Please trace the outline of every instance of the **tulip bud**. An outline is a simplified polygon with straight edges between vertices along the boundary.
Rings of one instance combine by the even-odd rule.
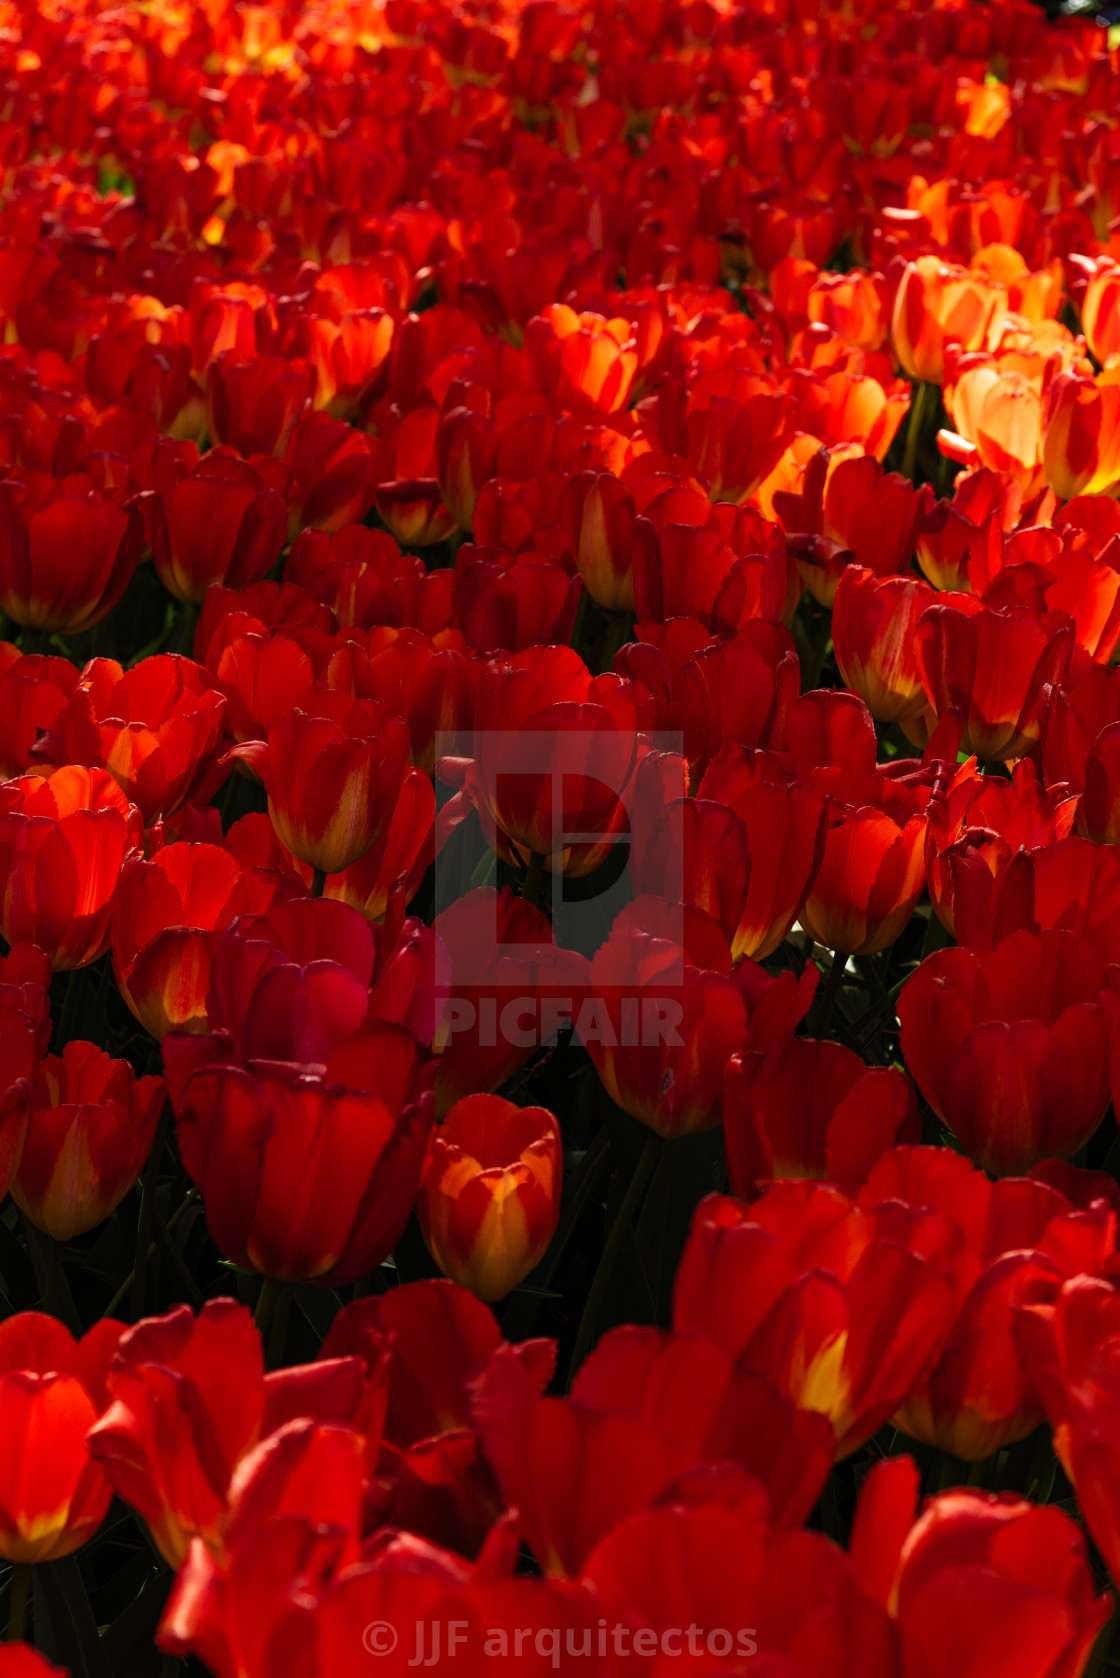
[[[95,1227],[110,1215],[136,1181],[150,1150],[165,1092],[164,1080],[156,1075],[137,1079],[128,1061],[115,1060],[91,1043],[71,1040],[60,1055],[47,1056],[39,1070],[31,1122],[23,1155],[11,1190],[14,1201],[37,1228],[63,1243]]]
[[[425,1241],[443,1272],[490,1304],[505,1297],[541,1260],[557,1227],[562,1176],[562,1142],[555,1117],[542,1107],[521,1108],[497,1095],[479,1094],[457,1101],[430,1139],[416,1210]]]

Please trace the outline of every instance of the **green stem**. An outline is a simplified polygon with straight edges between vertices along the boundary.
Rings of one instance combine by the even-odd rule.
[[[264,1277],[254,1314],[254,1323],[262,1338],[271,1324],[280,1296],[287,1284],[270,1277]]]
[[[536,905],[544,869],[545,858],[543,854],[533,851],[530,855],[529,861],[521,886],[521,897],[531,903]]]
[[[630,637],[632,618],[631,613],[621,612],[611,612],[609,616],[609,622],[604,641],[601,662],[601,673],[607,673],[611,671],[614,659],[618,652]]]
[[[138,1225],[136,1250],[132,1279],[132,1321],[137,1321],[145,1314],[146,1274],[154,1211],[167,1127],[169,1104],[165,1099],[157,1125],[144,1173]]]
[[[199,614],[200,608],[187,602],[183,602],[180,607],[179,614],[172,651],[190,657],[193,652],[194,636]]]
[[[84,986],[85,968],[73,968],[68,973],[65,995],[53,1046],[57,1053],[61,1053],[66,1044],[73,1038],[75,1025],[79,1010],[79,1003]]]
[[[322,897],[325,887],[327,876],[326,871],[314,867],[311,894],[313,900]]]
[[[286,1282],[281,1284],[273,1309],[267,1352],[267,1369],[274,1370],[281,1367],[285,1348],[292,1295],[292,1283]]]
[[[913,387],[902,468],[902,475],[913,483],[919,445],[936,390],[930,383],[922,381]]]
[[[647,1140],[621,1205],[611,1227],[588,1294],[571,1359],[568,1386],[570,1391],[572,1381],[588,1353],[626,1233],[630,1229],[634,1213],[653,1172],[663,1144],[663,1137],[652,1131]]]
[[[121,1305],[133,1286],[135,1269],[126,1277],[103,1313],[104,1318],[110,1318]],[[166,1233],[172,1231],[186,1211],[199,1197],[199,1190],[191,1189],[177,1209],[167,1221],[165,1227]],[[155,1242],[149,1242],[146,1252],[146,1260],[150,1260],[155,1251]]]
[[[15,1564],[12,1571],[7,1636],[8,1642],[20,1642],[23,1638],[26,1625],[31,1583],[31,1568],[29,1564]]]
[[[847,957],[838,952],[833,952],[831,964],[823,984],[820,989],[810,1022],[811,1034],[818,1039],[824,1038],[827,1034],[841,986],[847,962]]]
[[[586,587],[582,587],[579,598],[570,645],[578,653],[582,655],[581,646],[587,614],[588,593]]]

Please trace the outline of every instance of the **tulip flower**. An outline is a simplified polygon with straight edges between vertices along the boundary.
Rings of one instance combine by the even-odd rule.
[[[919,715],[927,702],[915,653],[915,629],[925,609],[936,597],[930,585],[915,577],[889,577],[880,579],[867,569],[850,565],[842,572],[834,600],[832,625],[834,650],[839,671],[847,686],[860,694],[874,718],[879,722],[906,721]]]
[[[400,1026],[375,1021],[352,1046],[344,1041],[323,1067],[276,1062],[266,1067],[200,1066],[172,1096],[183,1165],[200,1189],[211,1234],[222,1253],[236,1264],[277,1280],[343,1282],[371,1273],[390,1252],[405,1224],[418,1186],[431,1122],[431,1096],[414,1091],[419,1059],[414,1039]]]
[[[592,599],[607,611],[631,612],[634,608],[634,588],[631,547],[635,509],[634,501],[625,484],[610,473],[584,472],[570,479],[563,494],[562,515],[570,534],[577,568]]]
[[[837,1457],[849,1455],[875,1431],[931,1368],[955,1314],[956,1286],[951,1263],[962,1236],[941,1212],[887,1204],[863,1210],[834,1187],[816,1183],[778,1182],[748,1208],[713,1194],[698,1206],[676,1280],[673,1322],[678,1331],[702,1335],[723,1349],[741,1371],[762,1375],[801,1408],[827,1416],[835,1429]]]
[[[928,504],[928,490],[919,490],[898,474],[884,472],[877,459],[850,451],[821,449],[808,461],[799,495],[779,493],[774,506],[790,536],[802,581],[821,605],[831,608],[842,573],[850,564],[872,570],[877,577],[907,574]]]
[[[382,837],[359,860],[329,878],[323,892],[326,898],[336,898],[350,905],[372,921],[384,920],[393,896],[399,891],[405,905],[415,896],[434,857],[434,829],[436,802],[432,782],[421,768],[408,768],[405,773],[389,825]]]
[[[241,915],[261,915],[276,901],[299,895],[298,883],[264,867],[242,868],[230,851],[207,843],[176,843],[159,850],[150,862],[133,855],[122,866],[113,910],[112,933],[114,970],[122,997],[142,1026],[159,1041],[170,1031],[205,1031],[211,964],[220,933]]]
[[[456,558],[451,619],[469,648],[492,657],[522,652],[562,636],[571,637],[582,588],[580,577],[571,577],[563,567],[535,552],[514,555],[503,550],[462,545]]]
[[[1120,390],[1115,367],[1095,379],[1075,369],[1059,372],[1050,384],[1043,405],[1043,462],[1047,480],[1062,500],[1084,495],[1112,494],[1120,480]]]
[[[831,1464],[832,1442],[819,1417],[798,1416],[765,1381],[737,1373],[728,1354],[700,1336],[627,1326],[608,1332],[578,1370],[568,1399],[542,1397],[511,1347],[497,1354],[474,1386],[474,1418],[508,1504],[517,1508],[527,1538],[546,1575],[559,1578],[578,1574],[594,1544],[621,1522],[658,1502],[677,1501],[672,1492],[700,1467],[720,1463],[731,1488],[744,1471],[764,1484],[774,1521],[794,1525],[811,1503]]]
[[[971,936],[957,940],[976,948],[973,933],[994,943],[994,929],[1009,913],[1013,918],[1023,897],[1008,898],[1005,911],[999,907],[1009,881],[1022,893],[1022,870],[1033,865],[1020,859],[1025,851],[1041,856],[1048,847],[1060,849],[1072,830],[1078,803],[1060,783],[1044,785],[1032,759],[1019,759],[1009,780],[996,774],[977,775],[974,759],[959,768],[950,785],[936,788],[929,804],[926,849],[927,882],[934,911],[951,936],[956,937],[957,904],[959,895]],[[1056,917],[1041,924],[1071,926],[1071,922]]]
[[[581,658],[567,647],[536,648],[487,665],[480,678],[475,717],[475,756],[460,769],[465,781],[464,800],[477,806],[488,841],[502,854],[527,866],[533,856],[542,857],[550,870],[576,876],[590,872],[609,856],[628,826],[624,800],[635,769],[637,711],[630,684],[616,677],[591,678]]]
[[[202,603],[209,588],[216,585],[239,589],[262,579],[278,558],[286,538],[287,506],[284,496],[258,469],[224,449],[212,449],[184,476],[142,494],[137,503],[144,516],[148,540],[159,577],[173,597],[197,605]]]
[[[151,656],[126,672],[117,661],[105,658],[92,659],[50,734],[39,744],[39,760],[108,769],[149,826],[157,817],[170,815],[188,800],[205,802],[225,777],[215,764],[226,712],[226,703],[203,670],[191,660],[173,654]]]
[[[496,428],[488,413],[466,406],[457,406],[442,413],[436,435],[437,480],[440,497],[462,531],[470,532],[480,487],[495,475],[495,459],[497,444]]]
[[[105,1378],[107,1393],[89,1437],[89,1451],[118,1495],[125,1499],[147,1524],[160,1554],[175,1568],[184,1561],[192,1536],[219,1547],[233,1476],[239,1463],[259,1442],[296,1415],[346,1423],[361,1409],[365,1373],[357,1359],[332,1357],[306,1367],[265,1375],[261,1342],[248,1310],[229,1299],[209,1300],[196,1317],[186,1305],[124,1331]]]
[[[1043,686],[1063,680],[1070,658],[1073,624],[1066,614],[1056,612],[1037,617],[1022,605],[988,610],[972,595],[956,595],[929,605],[916,626],[914,641],[919,674],[932,711],[939,718],[952,707],[964,721],[963,748],[986,760],[1011,760],[1027,755],[1040,737],[1039,706]]]
[[[435,916],[434,930],[447,956],[446,1005],[434,1045],[437,1056],[435,1078],[437,1113],[442,1116],[462,1097],[498,1089],[567,1022],[578,1018],[587,988],[587,958],[556,943],[551,925],[541,910],[506,888],[499,892],[483,886],[455,900]]]
[[[1039,711],[1043,768],[1047,784],[1067,783],[1073,793],[1084,792],[1089,755],[1109,727],[1120,720],[1120,670],[1092,663],[1077,676],[1044,688],[1040,696]]]
[[[67,1678],[62,1669],[48,1663],[45,1658],[28,1645],[21,1643],[9,1643],[0,1648],[0,1678]]]
[[[78,635],[102,620],[122,597],[140,556],[143,538],[139,514],[126,512],[116,497],[100,493],[89,476],[54,479],[35,472],[24,477],[7,476],[0,484],[0,608],[17,623],[33,629]]]
[[[497,1096],[482,1094],[458,1100],[430,1137],[416,1206],[421,1231],[442,1272],[490,1303],[505,1297],[542,1259],[558,1223],[562,1169],[562,1144],[556,1118],[541,1107],[519,1108]]]
[[[106,1369],[122,1332],[121,1325],[105,1318],[77,1343],[63,1324],[35,1311],[10,1316],[0,1327],[0,1413],[9,1445],[0,1474],[0,1556],[19,1565],[67,1557],[94,1535],[107,1512],[112,1495],[110,1483],[87,1447],[86,1435],[106,1406]]]
[[[314,369],[305,362],[266,355],[240,361],[233,352],[225,351],[210,364],[207,379],[207,421],[211,438],[220,445],[227,445],[243,456],[258,454],[283,458],[289,447],[301,412],[310,405],[315,381]]]
[[[915,1094],[905,1075],[894,1068],[867,1067],[854,1052],[837,1043],[793,1038],[768,1053],[735,1054],[725,1067],[723,1113],[728,1172],[734,1194],[752,1200],[769,1179],[811,1178],[849,1185],[861,1183],[884,1150],[921,1139]]]
[[[929,794],[877,774],[846,782],[828,808],[821,861],[799,912],[800,923],[817,941],[842,954],[872,954],[892,944],[909,921],[924,885],[925,804]]]
[[[78,682],[79,672],[69,660],[46,655],[22,655],[9,643],[0,643],[0,778],[13,778],[35,767],[33,749],[41,733],[51,730]]]
[[[165,1095],[164,1080],[156,1075],[137,1079],[128,1061],[114,1060],[93,1044],[75,1040],[66,1044],[61,1055],[48,1055],[39,1067],[27,1141],[11,1190],[16,1203],[35,1226],[58,1241],[67,1242],[91,1229],[108,1217],[136,1182],[148,1156]]]
[[[369,632],[364,649],[357,640],[349,640],[332,655],[323,671],[323,685],[363,699],[376,700],[398,712],[408,724],[412,761],[431,775],[434,771],[436,738],[469,730],[474,714],[476,667],[472,666],[463,636],[451,629],[431,638],[416,630],[379,626]]]
[[[143,832],[143,815],[127,798],[114,778],[104,769],[67,766],[47,780],[31,774],[0,785],[0,878],[4,883],[0,927],[9,943],[33,943],[49,957],[55,970],[65,971],[89,965],[108,949],[113,900],[121,863],[140,844]]]
[[[670,1137],[710,1128],[721,1119],[722,1070],[729,1056],[742,1048],[769,1049],[791,1033],[809,1008],[817,979],[811,964],[799,980],[790,972],[772,976],[746,959],[732,972],[730,951],[718,927],[705,914],[651,897],[638,897],[621,912],[590,966],[590,996],[576,1026],[609,1096],[618,1105],[662,1136]]]
[[[1056,930],[1012,933],[984,957],[962,949],[939,951],[925,960],[904,987],[898,1001],[903,1056],[924,1097],[974,1161],[997,1176],[1024,1172],[1043,1158],[1068,1158],[1087,1142],[1103,1118],[1109,1099],[1108,1042],[1104,993],[1112,988],[1112,979],[1097,948],[1083,933]]]
[[[534,387],[551,396],[573,412],[613,413],[626,406],[638,361],[629,322],[619,318],[608,319],[593,313],[580,314],[562,303],[552,304],[527,324],[525,331],[524,351],[529,377]]]
[[[962,1157],[942,1148],[900,1148],[884,1153],[858,1196],[863,1206],[895,1202],[915,1207],[934,1207],[951,1220],[964,1236],[951,1261],[957,1285],[955,1317],[936,1362],[905,1398],[892,1420],[907,1434],[968,1461],[983,1460],[1034,1431],[1043,1416],[1038,1394],[1012,1335],[1018,1304],[1052,1298],[1068,1276],[1097,1271],[1108,1261],[1115,1245],[1115,1210],[1090,1173],[1085,1173],[1084,1200],[1075,1206],[1058,1185],[1062,1179],[1050,1163],[1047,1181],[1007,1178],[992,1183]]]
[[[1086,1671],[1096,1639],[1110,1616],[1110,1598],[1096,1595],[1084,1539],[1075,1522],[1057,1507],[1041,1507],[1011,1493],[997,1495],[960,1488],[931,1499],[918,1517],[918,1473],[912,1459],[896,1456],[873,1468],[861,1491],[850,1541],[851,1562],[864,1590],[887,1609],[895,1623],[903,1671],[918,1678],[986,1678],[989,1673],[1004,1678],[1074,1678]]]
[[[636,783],[632,830],[630,872],[636,893],[678,900],[704,912],[719,924],[729,942],[733,960],[765,961],[789,934],[816,867],[823,836],[824,807],[816,789],[806,782],[770,780],[741,746],[723,746],[704,772],[696,798],[655,799],[648,809],[644,799],[655,758],[646,758]]]
[[[386,831],[405,771],[408,751],[407,727],[399,717],[375,702],[357,701],[324,689],[313,690],[269,727],[267,742],[249,742],[233,748],[229,756],[245,761],[261,778],[268,793],[270,818],[282,843],[299,858],[325,874],[337,873],[359,859]]]
[[[909,378],[939,385],[944,377],[946,346],[953,344],[966,351],[980,349],[992,325],[1006,308],[1006,295],[1003,287],[989,283],[983,275],[945,262],[931,254],[908,264],[895,297],[890,336],[898,362]]]

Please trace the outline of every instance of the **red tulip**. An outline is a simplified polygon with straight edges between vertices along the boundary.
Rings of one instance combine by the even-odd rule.
[[[890,1458],[873,1469],[862,1489],[851,1537],[852,1564],[866,1591],[887,1608],[896,1623],[903,1672],[922,1678],[1081,1678],[1111,1608],[1110,1598],[1096,1596],[1084,1540],[1075,1523],[1058,1508],[1038,1506],[1009,1493],[1001,1496],[961,1489],[931,1499],[917,1520],[918,1474],[910,1458]]]
[[[705,914],[651,897],[639,897],[618,914],[608,938],[592,960],[587,1011],[575,1024],[612,1101],[665,1137],[712,1128],[721,1116],[723,1068],[729,1056],[742,1048],[770,1049],[791,1033],[810,1005],[817,978],[811,965],[799,981],[789,972],[771,976],[746,959],[732,973],[730,951],[719,929]]]
[[[1022,1301],[1052,1298],[1067,1276],[1099,1269],[1116,1247],[1116,1214],[1109,1199],[1100,1197],[1092,1174],[1085,1173],[1084,1201],[1076,1206],[1054,1184],[1061,1180],[1052,1163],[1045,1168],[1052,1181],[1005,1178],[993,1184],[961,1156],[940,1148],[895,1148],[881,1157],[859,1196],[865,1206],[895,1201],[914,1207],[935,1207],[956,1224],[964,1238],[952,1260],[958,1288],[954,1321],[935,1364],[906,1397],[892,1420],[907,1434],[968,1461],[983,1460],[1034,1431],[1043,1417],[1038,1394],[1014,1342],[1016,1308]]]
[[[262,356],[240,362],[232,352],[223,352],[210,365],[207,378],[207,415],[210,437],[219,444],[230,446],[242,455],[263,454],[282,459],[289,448],[299,416],[310,404],[315,382],[314,370],[305,362]]]
[[[801,924],[817,941],[842,954],[871,954],[892,944],[909,921],[924,884],[924,849],[927,793],[882,776],[874,775],[842,783],[839,796],[828,808],[823,854],[800,913]]]
[[[961,1234],[942,1213],[890,1204],[862,1210],[838,1190],[818,1183],[775,1183],[749,1208],[713,1195],[698,1207],[675,1284],[674,1326],[715,1341],[741,1369],[763,1375],[802,1408],[828,1416],[836,1433],[838,1457],[849,1455],[875,1431],[922,1378],[937,1357],[954,1316],[956,1291],[951,1262]]]
[[[13,621],[33,629],[77,635],[92,627],[108,614],[124,593],[140,556],[143,538],[139,515],[125,511],[117,498],[100,492],[87,475],[56,479],[35,473],[20,478],[8,476],[0,484],[0,606]]]
[[[418,1055],[414,1039],[400,1026],[375,1021],[352,1046],[343,1042],[322,1068],[279,1063],[260,1068],[202,1065],[173,1097],[182,1163],[201,1191],[211,1235],[224,1255],[240,1266],[280,1280],[351,1281],[374,1270],[395,1244],[407,1219],[419,1182],[431,1120],[431,1097],[415,1091]]]
[[[646,758],[635,785],[630,871],[635,891],[679,900],[708,914],[723,930],[735,962],[746,956],[761,962],[778,948],[792,927],[816,866],[823,837],[823,810],[821,796],[809,783],[766,780],[753,755],[734,745],[722,747],[704,773],[696,798],[647,799],[657,756]]]
[[[1107,730],[1120,719],[1120,669],[1091,663],[1073,680],[1068,679],[1042,689],[1039,706],[1043,769],[1047,784],[1068,783],[1071,792],[1079,793],[1085,790],[1089,757],[1099,745],[1098,760],[1109,757],[1108,745],[1103,738]],[[1099,834],[1086,834],[1101,843]]]
[[[572,542],[577,568],[592,599],[605,610],[629,612],[634,609],[632,541],[635,506],[626,484],[608,472],[582,472],[570,479],[564,490],[562,514]]]
[[[386,831],[404,774],[408,751],[407,727],[399,717],[375,702],[359,701],[319,688],[303,694],[301,703],[285,713],[269,728],[267,742],[249,742],[233,748],[230,755],[248,763],[264,781],[269,797],[269,815],[282,843],[300,859],[327,874],[336,873],[358,860]]]
[[[1007,309],[1004,287],[989,284],[983,275],[929,255],[908,264],[895,298],[891,327],[892,344],[899,362],[908,378],[940,384],[944,376],[946,346],[955,345],[966,351],[981,349],[991,325]]]
[[[1046,479],[1061,499],[1113,493],[1120,478],[1120,394],[1114,366],[1095,378],[1077,368],[1058,371],[1046,390],[1042,414],[1042,455]]]
[[[443,631],[438,637],[429,637],[417,630],[380,626],[370,631],[364,649],[357,640],[348,640],[331,657],[322,676],[324,685],[362,699],[376,700],[398,712],[408,724],[412,760],[431,776],[434,771],[437,737],[467,732],[473,724],[477,668],[472,665],[463,638],[454,630]]]
[[[106,770],[70,766],[58,770],[48,781],[30,774],[0,786],[0,878],[5,882],[0,927],[9,943],[34,943],[48,956],[57,971],[87,966],[108,949],[113,899],[122,862],[142,841],[143,817]]]
[[[547,1576],[577,1575],[594,1545],[621,1522],[657,1502],[678,1502],[690,1475],[707,1467],[713,1485],[739,1489],[744,1471],[767,1487],[774,1519],[794,1525],[809,1508],[831,1464],[832,1442],[818,1418],[797,1417],[763,1381],[738,1374],[726,1353],[698,1336],[625,1326],[607,1334],[577,1372],[569,1399],[542,1397],[510,1347],[495,1357],[474,1387],[474,1417],[509,1506],[517,1508],[528,1541]]]
[[[774,504],[795,549],[801,580],[822,606],[832,607],[842,572],[851,565],[869,569],[879,578],[907,574],[928,503],[928,490],[917,490],[898,474],[886,474],[877,460],[869,455],[820,449],[806,467],[800,495],[778,493]]]
[[[581,579],[572,576],[560,565],[533,550],[515,555],[505,550],[463,544],[456,557],[452,621],[470,649],[491,656],[523,653],[548,641],[571,636],[582,588]]]
[[[436,915],[433,928],[448,958],[445,1014],[434,1042],[437,1056],[435,1078],[437,1113],[442,1116],[460,1098],[497,1089],[569,1020],[578,1019],[587,988],[588,966],[586,958],[555,943],[552,928],[544,913],[505,887],[499,892],[483,886],[454,901]]]
[[[607,319],[594,313],[578,313],[561,303],[551,304],[525,326],[524,353],[531,384],[574,412],[613,413],[626,406],[638,362],[630,324],[621,318]]]
[[[1108,1028],[1103,994],[1113,986],[1103,958],[1087,936],[1067,931],[1018,932],[1006,938],[988,955],[980,957],[967,950],[942,950],[927,958],[905,985],[898,1002],[903,1054],[923,1095],[972,1159],[995,1175],[1019,1174],[1046,1157],[1068,1158],[1084,1145],[1100,1123],[1108,1103]]]
[[[927,607],[915,631],[916,656],[923,685],[935,717],[954,707],[964,721],[963,747],[985,760],[1015,759],[1026,755],[1040,738],[1039,699],[1044,686],[1062,679],[1069,661],[1073,630],[1067,615],[1055,612],[1039,620],[1023,606],[988,610],[974,596],[960,595]]]
[[[137,855],[127,859],[121,869],[112,919],[114,973],[122,996],[139,1022],[159,1041],[170,1031],[205,1031],[211,964],[220,932],[241,915],[262,915],[274,901],[300,894],[297,883],[264,867],[243,868],[227,850],[207,843],[176,843],[158,851],[150,862]]]
[[[733,1055],[725,1067],[723,1115],[728,1174],[734,1194],[750,1201],[768,1180],[780,1178],[814,1178],[851,1186],[863,1182],[882,1152],[898,1144],[918,1142],[921,1133],[914,1093],[905,1075],[893,1068],[867,1067],[855,1053],[839,1044],[795,1038],[767,1053]]]
[[[614,677],[591,678],[581,658],[567,647],[536,648],[485,667],[480,678],[475,717],[475,755],[465,772],[465,797],[477,806],[487,839],[498,851],[527,865],[532,855],[542,856],[551,870],[577,876],[590,872],[609,856],[628,824],[624,800],[636,766],[636,707],[629,683]]]
[[[67,1242],[95,1227],[110,1215],[138,1179],[150,1150],[166,1090],[162,1077],[137,1078],[129,1062],[112,1059],[90,1042],[70,1041],[60,1056],[48,1055],[39,1068],[28,1138],[11,1190],[15,1202],[35,1226],[58,1241]]]
[[[170,815],[186,801],[206,802],[224,777],[215,764],[227,706],[205,673],[192,660],[172,654],[153,655],[126,672],[117,661],[99,657],[90,662],[38,755],[59,764],[80,764],[109,770],[149,826],[157,817]]]
[[[160,1554],[174,1567],[181,1565],[194,1535],[219,1548],[234,1470],[258,1442],[298,1415],[346,1423],[358,1411],[363,1397],[364,1371],[356,1358],[338,1358],[266,1376],[260,1340],[248,1310],[229,1299],[208,1301],[196,1318],[186,1305],[126,1330],[107,1373],[104,1411],[89,1437],[89,1450],[117,1492],[147,1523]]]
[[[105,1372],[122,1330],[120,1324],[105,1318],[77,1343],[62,1324],[35,1311],[10,1316],[0,1327],[0,1413],[9,1445],[0,1474],[0,1555],[19,1565],[66,1557],[94,1535],[106,1514],[112,1495],[109,1482],[87,1448],[86,1435],[106,1405]]]
[[[231,452],[215,449],[206,454],[193,469],[173,483],[161,484],[138,499],[157,571],[165,587],[178,599],[200,605],[213,585],[242,588],[263,578],[278,558],[286,537],[287,505],[283,494],[257,469]]]
[[[323,896],[343,901],[372,921],[383,921],[395,893],[399,891],[406,906],[415,895],[434,856],[434,825],[437,805],[431,779],[421,768],[407,768],[387,830],[370,850],[344,870],[328,878]]]
[[[44,655],[22,655],[9,643],[0,643],[0,776],[4,779],[15,777],[36,766],[32,749],[41,733],[51,730],[78,682],[80,672],[67,659]]]
[[[416,1208],[423,1235],[442,1272],[490,1303],[505,1297],[542,1259],[556,1228],[559,1216],[563,1145],[554,1115],[539,1107],[521,1108],[494,1095],[479,1094],[456,1101],[430,1138]]]
[[[917,716],[927,703],[915,655],[914,634],[920,616],[934,598],[934,590],[918,577],[879,577],[865,568],[849,566],[842,573],[835,595],[832,624],[834,649],[840,673],[847,686],[859,693],[878,722],[906,721]]]

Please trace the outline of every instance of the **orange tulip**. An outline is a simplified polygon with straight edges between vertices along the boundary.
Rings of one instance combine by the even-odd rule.
[[[891,324],[891,336],[896,356],[904,372],[913,379],[940,385],[945,373],[946,345],[955,344],[964,350],[977,350],[984,344],[988,331],[1005,307],[1005,290],[970,270],[945,263],[933,254],[908,264],[897,292]]]
[[[476,1094],[456,1102],[430,1139],[416,1210],[425,1241],[444,1274],[490,1304],[505,1297],[542,1259],[558,1223],[562,1167],[562,1146],[558,1124],[551,1113],[540,1107],[521,1108],[497,1095]]]

